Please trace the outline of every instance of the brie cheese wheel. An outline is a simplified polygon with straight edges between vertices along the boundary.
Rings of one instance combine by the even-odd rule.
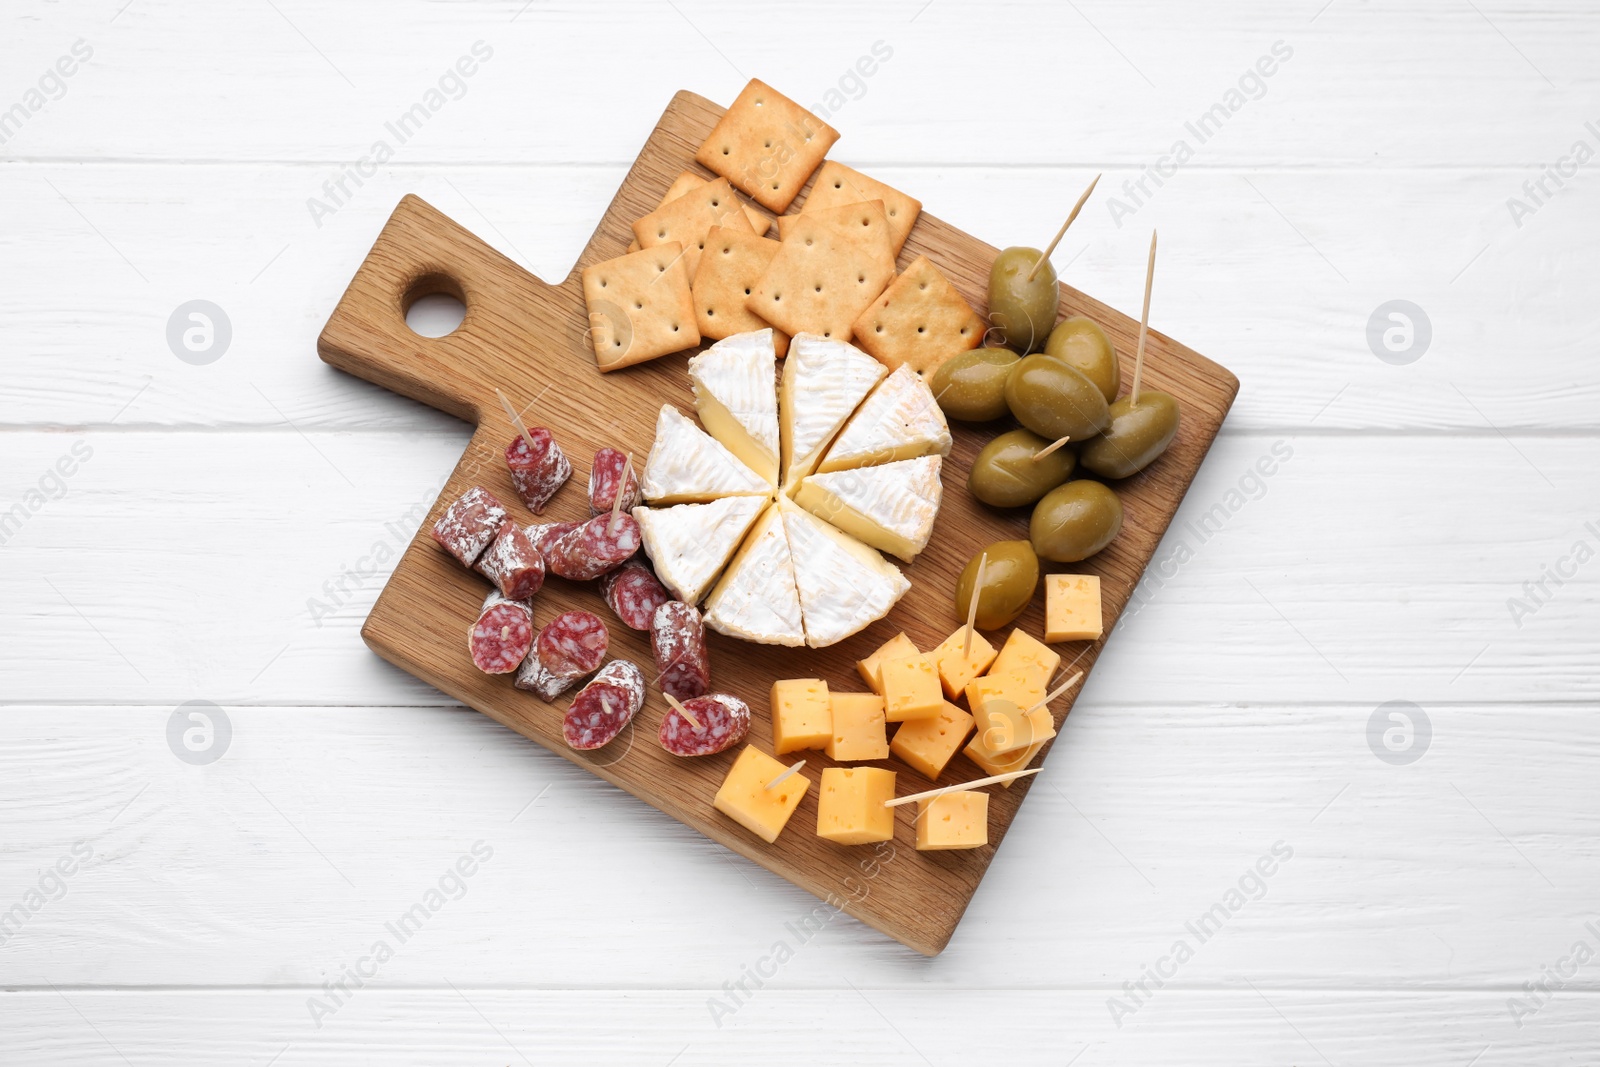
[[[794,499],[800,506],[859,540],[909,561],[924,548],[929,540],[942,496],[940,473],[942,457],[935,455],[874,466],[814,475],[804,479]]]
[[[932,455],[947,456],[952,446],[952,438],[945,417],[928,385],[909,365],[902,365],[879,384],[846,425],[818,468],[823,473]]]
[[[804,332],[793,337],[785,363],[781,389],[783,485],[792,496],[804,476],[815,470],[828,444],[847,419],[887,371],[881,363],[847,343]]]
[[[751,495],[768,496],[773,488],[726,448],[704,432],[673,406],[664,404],[659,413],[655,438],[640,483],[641,493],[646,500],[661,504],[698,503],[728,496]]]
[[[793,562],[778,507],[768,506],[707,599],[704,622],[723,634],[758,643],[795,647],[805,644],[806,639]]]
[[[663,585],[685,604],[699,604],[769,500],[762,496],[728,497],[705,504],[684,504],[663,508],[635,507],[632,513],[640,528],[643,547]]]
[[[780,439],[776,395],[776,357],[771,328],[727,337],[688,361],[688,371],[700,420],[708,432],[744,463],[776,488],[778,482]]]
[[[808,646],[815,648],[833,645],[886,615],[911,586],[899,569],[861,542],[813,517],[782,497],[778,504],[792,555]]]

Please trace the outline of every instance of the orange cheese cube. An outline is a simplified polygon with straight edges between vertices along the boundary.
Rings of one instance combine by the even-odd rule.
[[[1061,658],[1059,654],[1019,628],[1012,632],[990,669],[990,673],[997,674],[1027,667],[1039,670],[1047,682],[1054,674]]]
[[[858,662],[858,671],[865,682],[876,694],[883,695],[883,684],[881,676],[881,665],[888,660],[918,655],[919,651],[913,642],[902,632],[898,634],[866,658]]]
[[[1102,609],[1100,578],[1094,575],[1052,574],[1046,576],[1046,610],[1045,641],[1050,643],[1083,640],[1098,640],[1103,634]]]
[[[876,768],[827,768],[822,771],[818,802],[818,836],[839,844],[852,845],[889,841],[894,837],[894,809],[884,805],[894,797],[896,773],[891,770]]]
[[[916,822],[916,849],[921,850],[944,850],[976,848],[988,844],[988,794],[971,790],[962,790],[941,795],[918,802],[919,810]]]
[[[937,780],[950,760],[972,730],[974,718],[955,705],[945,701],[938,716],[905,722],[896,732],[890,744],[890,753],[931,780]]]
[[[825,681],[818,679],[792,679],[775,681],[771,691],[771,701],[774,753],[779,755],[801,749],[821,749],[829,742],[832,721],[828,687]]]
[[[936,659],[942,686],[947,697],[951,700],[957,699],[971,682],[988,670],[996,657],[997,651],[980,633],[973,631],[970,655],[963,655],[963,647],[966,642],[967,627],[961,626],[931,653]]]
[[[874,694],[830,693],[830,703],[832,723],[830,736],[824,749],[829,757],[841,762],[862,761],[888,758],[888,746],[883,698]]]
[[[920,654],[909,657],[885,660],[880,666],[886,721],[896,722],[937,716],[944,703],[937,667],[932,654]]]
[[[748,744],[734,762],[713,801],[714,807],[769,843],[776,840],[809,788],[810,781],[802,772],[792,775],[769,791],[765,786],[788,769],[786,765]]]
[[[1000,753],[991,750],[988,741],[1007,740],[1005,736],[998,731],[986,731],[980,728],[963,752],[988,775],[997,775],[1026,769],[1044,746],[1048,738],[1030,743],[1026,748]],[[1009,789],[1013,782],[1000,783]]]
[[[975,680],[966,689],[968,705],[975,716],[980,716],[982,706],[993,701],[1008,701],[1025,712],[1044,699],[1046,695],[1047,676],[1034,667],[1024,667],[1013,671],[995,672]]]

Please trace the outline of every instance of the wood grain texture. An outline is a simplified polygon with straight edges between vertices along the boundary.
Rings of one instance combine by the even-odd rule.
[[[579,467],[602,445],[647,455],[660,402],[694,407],[680,355],[599,377],[577,273],[626,249],[633,220],[648,212],[705,139],[723,109],[683,91],[671,101],[571,274],[558,288],[545,285],[416,197],[403,199],[328,321],[317,347],[326,362],[478,424],[471,445],[363,626],[363,637],[379,654],[456,698],[550,748],[923,953],[942,951],[1032,783],[1020,783],[991,799],[990,842],[983,848],[947,854],[916,853],[910,819],[896,821],[896,858],[869,888],[858,876],[872,857],[815,838],[816,794],[811,790],[776,845],[768,846],[714,812],[709,803],[735,753],[685,763],[664,752],[651,736],[666,705],[653,694],[634,726],[605,750],[578,754],[563,744],[558,709],[472,669],[462,641],[484,590],[433,545],[426,529],[449,502],[475,483],[516,501],[500,452],[510,436],[493,393],[501,385],[519,406],[535,399],[527,418],[550,428]],[[762,709],[772,679],[821,676],[840,692],[861,689],[853,664],[899,629],[930,649],[958,624],[951,607],[955,575],[982,546],[1003,537],[1015,518],[988,512],[959,490],[960,479],[994,429],[959,427],[945,477],[950,484],[930,548],[907,570],[914,588],[888,618],[824,652],[747,645],[711,635],[714,684]],[[1118,486],[1128,515],[1116,543],[1081,568],[1102,577],[1108,635],[1153,554],[1237,392],[1238,380],[1219,366],[1152,330],[1144,380],[1178,397],[1185,410],[1179,436],[1157,465]],[[973,305],[982,309],[993,248],[925,214],[902,249],[901,265],[927,253]],[[405,325],[404,312],[415,297],[441,289],[460,297],[468,309],[460,328],[444,339],[421,339]],[[1062,315],[1084,313],[1103,323],[1126,361],[1138,323],[1063,285]],[[536,617],[595,606],[595,592],[552,581],[536,601]],[[651,667],[644,637],[615,627],[611,654]],[[587,503],[570,487],[545,512],[553,519],[584,517]],[[1061,645],[1063,657],[1089,672],[1103,641]],[[1042,596],[1015,625],[1042,634]],[[978,776],[964,758],[951,762],[941,784]],[[750,739],[770,752],[770,723],[758,714]],[[1066,698],[1056,708],[1058,724],[1071,708]],[[895,763],[905,782],[918,777]]]

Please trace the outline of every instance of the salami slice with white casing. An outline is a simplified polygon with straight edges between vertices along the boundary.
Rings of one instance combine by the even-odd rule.
[[[487,674],[505,674],[516,670],[528,654],[534,642],[532,609],[526,602],[509,599],[493,591],[484,602],[478,618],[469,631],[468,646],[474,665]]]
[[[604,447],[596,451],[590,471],[588,492],[591,511],[596,515],[612,512],[619,487],[623,497],[620,507],[621,512],[629,512],[641,503],[641,497],[637,472],[632,469],[625,454],[613,448]],[[626,481],[622,478],[626,471]]]
[[[432,529],[433,539],[467,568],[471,568],[485,549],[490,545],[507,519],[506,509],[494,494],[482,486],[474,486],[449,505]]]
[[[562,522],[534,523],[524,528],[524,532],[539,551],[543,558],[548,561],[551,546],[563,535],[582,525],[582,522]]]
[[[603,575],[600,580],[600,590],[608,604],[626,626],[634,630],[649,631],[657,608],[673,598],[648,566],[636,560],[629,560],[618,569]]]
[[[547,428],[535,426],[529,430],[527,438],[520,434],[506,447],[505,456],[513,483],[524,502],[533,513],[538,514],[572,474],[571,465]]]
[[[609,644],[609,633],[602,620],[590,612],[574,611],[556,616],[539,632],[514,684],[517,688],[533,692],[547,701],[552,701],[601,666]]]
[[[563,719],[563,735],[568,745],[575,750],[593,750],[604,746],[617,737],[644,705],[645,683],[641,670],[630,661],[618,659],[610,662],[577,694]]]
[[[710,689],[710,664],[704,626],[700,612],[692,605],[676,600],[666,602],[657,608],[651,624],[651,643],[662,692],[679,700],[686,700],[704,695]]]
[[[638,524],[630,514],[624,513],[614,516],[609,513],[597,516],[552,540],[546,537],[549,548],[545,553],[547,569],[561,577],[576,581],[592,580],[620,566],[637,552],[642,542]]]
[[[683,702],[683,707],[700,725],[694,726],[675,708],[669,710],[663,719],[659,735],[661,745],[668,752],[681,757],[698,757],[722,752],[744,740],[750,727],[751,712],[747,703],[736,697],[725,694],[710,694]]]
[[[504,597],[515,600],[528,600],[537,594],[542,587],[545,576],[545,564],[542,556],[521,527],[514,523],[509,522],[504,524],[494,541],[480,557],[475,569],[494,583]]]

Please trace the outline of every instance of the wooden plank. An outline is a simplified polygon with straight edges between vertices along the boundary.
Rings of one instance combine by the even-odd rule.
[[[686,92],[674,97],[573,271],[558,287],[541,282],[415,196],[398,206],[319,336],[318,353],[334,366],[477,424],[477,430],[427,523],[472,485],[484,485],[504,501],[518,501],[502,456],[511,437],[494,390],[504,386],[517,406],[533,402],[527,418],[547,427],[579,466],[603,445],[646,456],[662,401],[694,409],[681,355],[602,376],[597,370],[578,270],[624,253],[634,220],[649,212],[709,134],[724,109]],[[837,847],[805,831],[816,824],[816,792],[807,792],[788,831],[770,846],[712,809],[711,800],[738,751],[689,762],[671,755],[649,737],[667,706],[655,693],[625,736],[596,752],[575,752],[564,743],[560,715],[571,698],[549,704],[473,667],[462,639],[481,603],[485,584],[438,550],[425,526],[412,541],[361,630],[364,640],[388,661],[536,741],[912,947],[931,956],[943,949],[1032,783],[1025,779],[990,795],[988,844],[960,852],[916,852],[912,817],[896,820],[901,857],[867,893],[855,878],[864,851]],[[710,635],[716,685],[762,709],[773,679],[823,677],[836,692],[861,689],[854,664],[899,630],[929,650],[957,626],[952,593],[961,567],[1007,528],[966,493],[946,494],[932,541],[909,570],[913,587],[889,617],[825,651],[758,646]],[[1108,635],[1225,417],[1239,384],[1228,371],[1152,329],[1143,381],[1178,398],[1184,412],[1177,437],[1156,465],[1117,486],[1127,515],[1115,543],[1074,570],[1099,575]],[[924,213],[901,251],[903,265],[926,253],[970,303],[984,307],[989,267],[997,250]],[[443,338],[422,339],[405,324],[403,311],[417,295],[443,289],[462,299],[468,309],[460,328]],[[1061,314],[1088,313],[1111,334],[1129,373],[1137,322],[1063,285]],[[536,599],[539,617],[596,607],[595,590],[553,580]],[[994,430],[956,425],[949,469],[966,470]],[[650,668],[653,662],[646,636],[614,627],[610,654]],[[547,521],[588,517],[587,500],[570,487],[546,512]],[[1062,646],[1063,655],[1088,673],[1105,639]],[[1036,635],[1043,632],[1043,598],[1014,623]],[[770,718],[758,713],[749,740],[770,753]],[[973,778],[967,763],[948,767],[939,785]],[[816,755],[807,782],[833,760]],[[1063,718],[1071,694],[1053,708]]]
[[[6,986],[316,986],[356,960],[481,840],[493,853],[384,970],[385,984],[562,988],[721,988],[783,937],[797,949],[775,988],[833,988],[844,973],[863,986],[941,990],[1121,987],[1184,938],[1197,950],[1178,983],[1195,989],[1236,985],[1243,974],[1264,988],[1518,988],[1584,934],[1600,859],[1600,816],[1583,803],[1600,727],[1586,706],[1427,704],[1434,735],[1423,759],[1406,767],[1380,763],[1366,745],[1371,706],[1212,708],[1080,705],[949,948],[935,965],[474,712],[431,709],[226,707],[233,737],[219,761],[200,767],[178,761],[165,740],[172,707],[9,706],[0,717],[0,807],[28,815],[8,822],[5,911],[80,839],[93,857],[22,929],[3,929]],[[1202,947],[1188,929],[1280,841],[1294,853]],[[1586,968],[1570,988],[1600,989]]]

